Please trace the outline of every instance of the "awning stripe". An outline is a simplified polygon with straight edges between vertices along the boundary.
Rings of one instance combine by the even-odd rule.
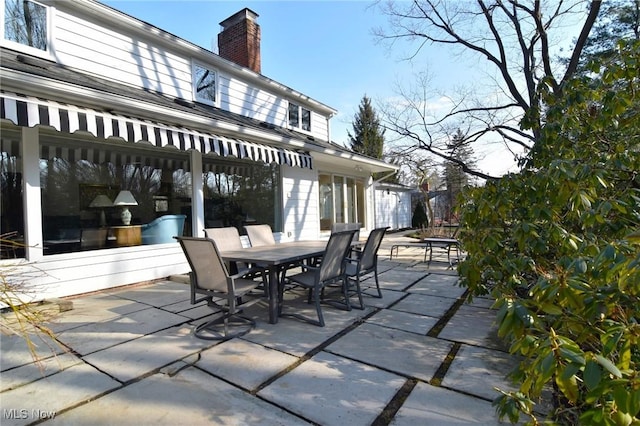
[[[204,154],[213,153],[224,157],[231,156],[269,163],[273,162],[312,169],[312,158],[308,152],[301,152],[254,143],[242,140],[228,138],[204,132],[124,116],[104,111],[100,111],[7,92],[0,92],[0,118],[9,120],[18,126],[29,127],[40,125],[52,127],[61,132],[72,133],[79,131],[87,132],[99,138],[119,137],[128,142],[134,143],[145,140],[158,147],[173,146],[181,150],[196,149]]]

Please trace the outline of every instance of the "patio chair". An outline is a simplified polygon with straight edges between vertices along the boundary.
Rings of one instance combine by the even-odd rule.
[[[347,287],[345,269],[347,255],[350,249],[350,246],[355,230],[332,233],[328,242],[320,266],[302,266],[303,272],[286,277],[286,281],[290,283],[304,288],[309,289],[309,302],[313,296],[318,319],[317,321],[299,314],[293,313],[282,313],[284,285],[284,280],[280,280],[280,289],[279,293],[280,301],[279,306],[281,316],[288,316],[304,320],[312,324],[324,327],[325,324],[320,303],[324,288],[328,285],[337,282],[341,282],[342,291],[345,298],[343,305],[347,311],[351,309],[347,292]],[[334,304],[329,301],[323,300],[326,303]]]
[[[349,230],[356,230],[353,237],[353,241],[355,242],[359,241],[360,235],[360,230],[363,224],[359,223],[333,223],[331,233],[338,232]]]
[[[349,258],[346,267],[346,275],[349,283],[351,281],[355,282],[356,292],[358,296],[360,305],[360,309],[364,309],[360,281],[361,277],[365,276],[372,273],[375,280],[377,295],[370,295],[377,298],[382,297],[378,279],[377,262],[378,258],[377,254],[383,238],[388,227],[372,229],[362,250],[352,250],[356,257],[354,258]]]
[[[238,230],[234,227],[224,227],[222,228],[208,228],[204,229],[206,237],[215,241],[218,249],[222,251],[243,249],[243,247]],[[228,265],[230,274],[243,273],[250,269],[248,264],[241,262],[230,262]]]
[[[182,248],[191,268],[190,276],[191,304],[196,304],[206,300],[208,307],[221,311],[222,315],[215,318],[196,327],[193,334],[198,338],[210,340],[226,340],[246,334],[255,326],[255,321],[250,318],[239,315],[243,309],[252,305],[264,298],[264,293],[252,293],[261,283],[247,278],[242,273],[230,275],[214,241],[208,238],[186,237],[176,237]],[[258,271],[248,270],[252,273]]]
[[[253,247],[257,247],[277,244],[274,237],[271,227],[267,224],[262,224],[258,225],[248,225],[244,226],[251,245]],[[301,262],[298,262],[289,264],[280,265],[278,271],[279,281],[283,281],[287,270],[301,265]]]
[[[267,224],[260,225],[248,225],[244,227],[252,247],[257,247],[267,245],[275,245],[276,243],[271,227]]]

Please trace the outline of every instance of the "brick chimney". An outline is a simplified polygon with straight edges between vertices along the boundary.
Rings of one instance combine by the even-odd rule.
[[[242,66],[247,67],[256,72],[261,74],[261,66],[260,43],[261,36],[260,27],[256,21],[259,15],[247,8],[245,8],[220,23],[222,30],[218,35],[218,45],[219,55]]]

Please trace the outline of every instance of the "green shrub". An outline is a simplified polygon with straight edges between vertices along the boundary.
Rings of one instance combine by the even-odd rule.
[[[414,210],[412,218],[412,228],[426,228],[428,225],[428,217],[426,213],[422,202],[418,202]]]
[[[495,401],[499,414],[516,423],[523,412],[533,425],[540,422],[534,408],[544,391],[551,390],[553,407],[546,420],[559,424],[614,425],[640,424],[640,214],[640,44],[621,46],[619,61],[604,69],[597,80],[580,79],[568,83],[561,98],[548,96],[546,123],[523,171],[482,187],[469,189],[462,207],[459,237],[469,256],[459,267],[462,283],[471,289],[470,298],[489,293],[496,299],[498,333],[509,342],[511,352],[525,357],[512,376],[520,386],[519,392],[503,392]]]

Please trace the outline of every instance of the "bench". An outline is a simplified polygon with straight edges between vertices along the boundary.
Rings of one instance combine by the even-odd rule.
[[[400,247],[407,248],[415,248],[413,247],[425,248],[424,258],[423,262],[427,262],[427,253],[429,253],[429,257],[428,264],[430,264],[433,258],[433,248],[439,248],[446,249],[447,253],[447,256],[450,267],[453,267],[453,263],[450,254],[452,248],[456,250],[456,260],[459,261],[460,257],[459,240],[452,238],[425,238],[419,241],[395,244],[391,246],[390,255],[390,260],[392,260],[394,251],[395,249],[396,257],[398,256],[398,250]]]

